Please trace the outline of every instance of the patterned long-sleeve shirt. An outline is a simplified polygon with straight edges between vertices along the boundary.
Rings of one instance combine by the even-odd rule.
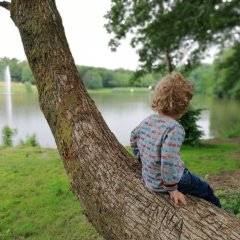
[[[183,173],[185,167],[180,156],[180,148],[185,137],[185,132],[182,126],[175,120],[169,117],[156,114],[152,114],[141,122],[131,133],[130,144],[133,151],[142,164],[142,179],[145,186],[149,189],[155,192],[162,192],[177,190],[177,185]]]

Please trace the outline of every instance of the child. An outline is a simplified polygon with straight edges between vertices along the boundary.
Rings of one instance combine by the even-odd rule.
[[[152,108],[156,113],[151,115],[145,119],[132,131],[131,136],[130,143],[134,153],[142,164],[142,179],[145,187],[154,192],[168,192],[175,205],[179,203],[186,205],[185,194],[191,194],[203,198],[221,208],[219,200],[214,194],[212,189],[207,182],[195,175],[190,173],[182,161],[180,155],[180,148],[185,137],[185,132],[182,126],[176,120],[182,116],[189,106],[189,103],[192,97],[193,89],[192,85],[184,79],[180,73],[172,73],[160,80],[156,87],[152,103]]]

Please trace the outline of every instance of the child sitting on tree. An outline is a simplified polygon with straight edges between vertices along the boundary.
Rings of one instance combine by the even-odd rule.
[[[221,207],[219,200],[214,194],[212,189],[207,182],[195,175],[189,172],[182,161],[180,155],[180,148],[185,137],[185,132],[182,126],[176,120],[180,118],[185,112],[189,106],[190,101],[193,93],[193,86],[187,81],[186,81],[180,73],[172,73],[160,80],[156,87],[152,103],[152,108],[156,113],[151,115],[145,119],[132,131],[131,136],[130,143],[134,153],[142,165],[142,181],[146,188],[156,193],[163,192],[168,192],[175,205],[179,203],[186,205],[186,200],[184,194],[190,194],[204,199],[214,204],[219,207]]]

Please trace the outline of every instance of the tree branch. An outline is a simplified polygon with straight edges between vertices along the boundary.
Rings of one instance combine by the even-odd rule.
[[[2,1],[4,2],[0,2],[0,6],[8,10],[10,10],[10,7],[11,3],[6,1]]]

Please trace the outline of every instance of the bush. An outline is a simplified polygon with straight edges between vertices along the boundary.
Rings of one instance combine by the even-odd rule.
[[[17,129],[13,129],[6,125],[6,126],[3,127],[2,132],[2,140],[3,146],[12,146],[13,144],[12,138],[17,134]]]
[[[37,141],[36,135],[34,134],[30,135],[27,136],[25,141],[21,139],[20,142],[19,146],[20,145],[21,146],[30,146],[34,147],[39,146],[39,143]]]
[[[203,131],[199,130],[199,128],[196,122],[200,117],[200,116],[202,109],[197,109],[189,108],[189,110],[177,121],[184,127],[186,134],[186,138],[185,136],[184,144],[193,146],[199,144],[201,136],[203,135]]]

